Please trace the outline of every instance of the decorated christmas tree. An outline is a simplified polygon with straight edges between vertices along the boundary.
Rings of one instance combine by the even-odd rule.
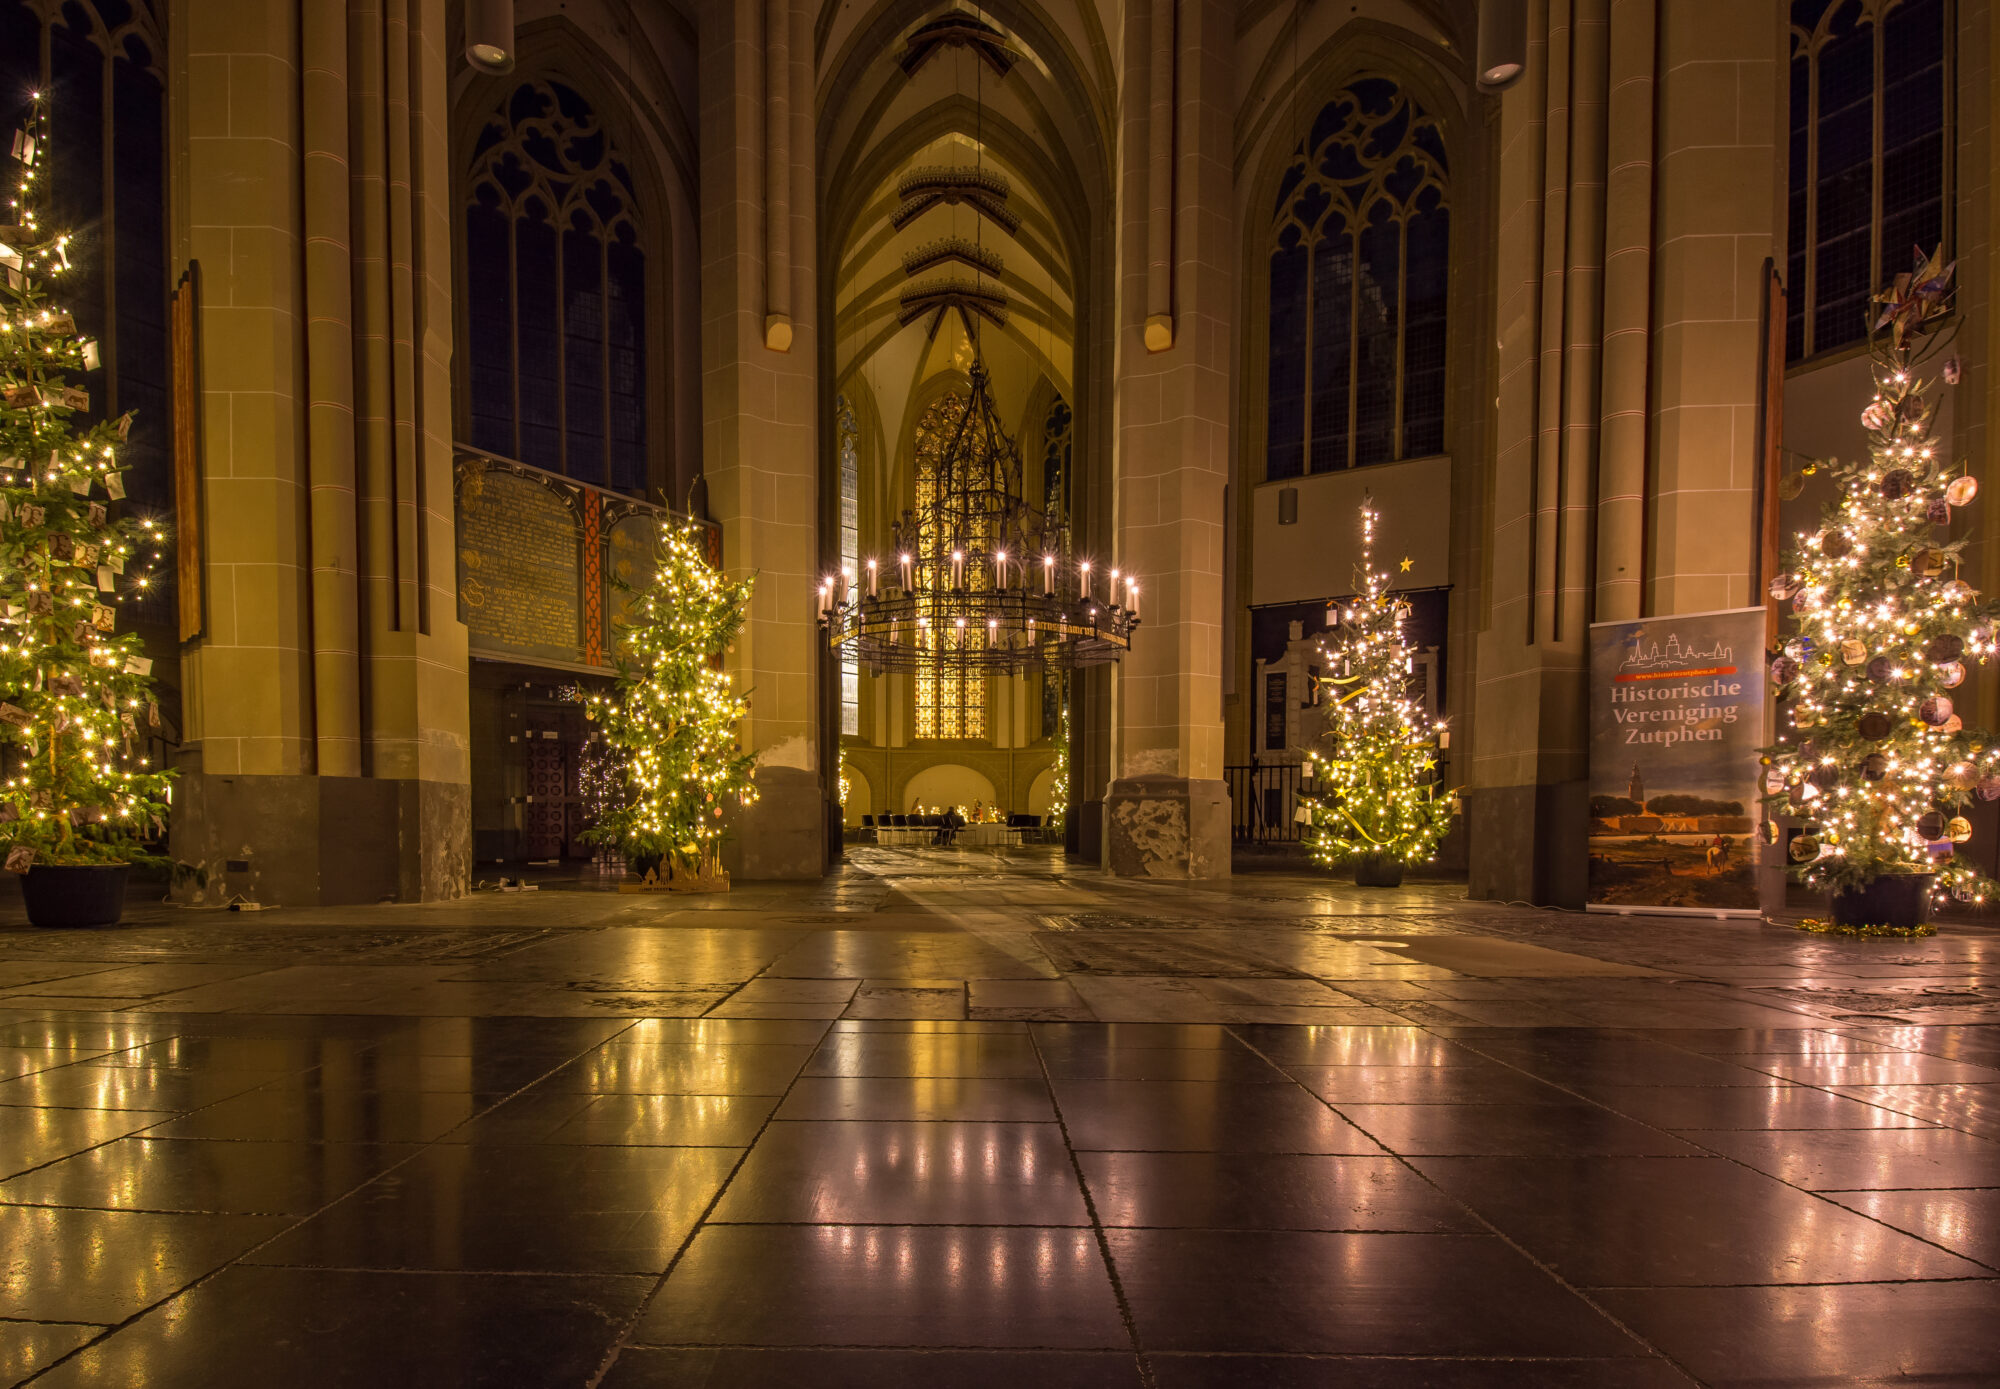
[[[2000,751],[1985,734],[1966,728],[1956,701],[1970,661],[1984,662],[1994,651],[1996,604],[1984,603],[1959,573],[1965,539],[1948,537],[1953,517],[1974,500],[1978,483],[1930,436],[1939,393],[1960,378],[1957,358],[1938,359],[1950,343],[1938,330],[1949,314],[1952,267],[1919,255],[1914,273],[1899,275],[1877,297],[1871,342],[1875,394],[1860,415],[1870,446],[1865,459],[1818,461],[1840,489],[1817,530],[1800,534],[1769,591],[1792,608],[1791,631],[1769,671],[1778,694],[1780,741],[1767,753],[1766,801],[1776,815],[1797,817],[1813,827],[1790,842],[1794,871],[1805,883],[1853,894],[1882,879],[1935,873],[1935,889],[1982,901],[1996,886],[1952,849],[1972,835],[1963,811],[1972,795],[2000,799]]]
[[[1387,574],[1374,570],[1372,558],[1376,513],[1370,499],[1361,508],[1362,554],[1355,575],[1358,594],[1344,607],[1328,610],[1332,633],[1319,646],[1328,673],[1319,680],[1326,730],[1306,763],[1314,790],[1300,796],[1310,815],[1309,850],[1323,866],[1356,860],[1357,877],[1389,886],[1400,880],[1401,865],[1430,859],[1456,812],[1456,797],[1438,782],[1439,733],[1423,704],[1409,694],[1415,663],[1404,630],[1409,606],[1388,589]]]
[[[615,695],[593,697],[588,712],[623,756],[627,798],[609,811],[587,838],[617,845],[632,861],[660,860],[660,877],[714,883],[722,880],[716,861],[727,803],[755,801],[754,755],[741,750],[737,727],[749,707],[718,661],[744,625],[753,581],[725,579],[706,559],[706,533],[697,524],[668,517],[661,522],[653,581],[633,594],[619,651],[621,677]]]
[[[143,644],[119,621],[123,601],[148,586],[165,539],[157,522],[130,514],[119,453],[132,417],[86,425],[91,396],[74,378],[98,366],[97,343],[80,336],[57,291],[70,270],[70,237],[45,227],[39,215],[48,153],[45,107],[38,94],[12,144],[14,182],[7,225],[0,227],[0,544],[0,742],[6,748],[4,788],[0,788],[0,848],[7,868],[22,873],[41,865],[107,865],[146,859],[143,843],[162,832],[169,774],[150,764],[144,742],[161,724]]]

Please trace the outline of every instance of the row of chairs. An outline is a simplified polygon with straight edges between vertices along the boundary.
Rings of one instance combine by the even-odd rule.
[[[944,827],[945,819],[944,815],[916,814],[885,814],[879,817],[872,814],[864,814],[861,821],[863,830],[890,829],[938,829]],[[1044,823],[1043,816],[1016,812],[1007,816],[1006,828],[1015,841],[1024,843],[1041,838]]]

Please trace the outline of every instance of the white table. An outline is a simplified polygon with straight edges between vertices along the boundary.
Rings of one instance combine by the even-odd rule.
[[[960,827],[955,838],[955,844],[969,846],[1003,846],[1014,842],[1014,837],[1004,823],[981,823]],[[876,828],[875,835],[877,844],[895,847],[916,847],[934,844],[938,831],[937,827],[885,827]]]

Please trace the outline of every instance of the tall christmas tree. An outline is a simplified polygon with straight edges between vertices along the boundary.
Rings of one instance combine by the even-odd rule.
[[[1776,814],[1799,817],[1817,828],[1791,841],[1794,871],[1808,885],[1855,890],[1886,876],[1935,873],[1937,888],[1982,901],[1996,886],[1951,848],[1972,835],[1962,811],[1972,795],[2000,799],[2000,752],[1986,734],[1966,728],[1953,700],[1972,659],[1982,663],[1995,651],[1996,608],[1959,577],[1964,538],[1947,539],[1946,527],[1977,495],[1977,482],[1930,437],[1938,393],[1961,375],[1955,356],[1938,363],[1935,380],[1924,373],[1949,344],[1937,330],[1949,313],[1952,267],[1918,254],[1915,272],[1898,276],[1877,296],[1871,348],[1875,393],[1860,415],[1870,443],[1866,459],[1818,461],[1840,488],[1817,530],[1800,535],[1769,591],[1792,607],[1792,630],[1769,671],[1780,700],[1780,741],[1767,753],[1766,802]]]
[[[652,583],[632,596],[619,653],[621,677],[615,695],[593,697],[588,711],[625,759],[627,802],[609,811],[588,838],[618,845],[631,860],[661,859],[661,877],[715,881],[725,806],[733,799],[745,804],[755,801],[754,755],[741,750],[737,728],[749,705],[718,661],[745,623],[753,579],[727,580],[706,559],[706,535],[697,523],[663,517]]]
[[[1440,734],[1422,703],[1410,696],[1414,654],[1403,632],[1409,605],[1389,591],[1387,575],[1373,568],[1372,551],[1377,514],[1370,499],[1361,508],[1362,551],[1355,578],[1359,594],[1342,609],[1329,611],[1333,634],[1319,646],[1330,673],[1320,680],[1327,726],[1307,765],[1316,789],[1301,798],[1310,815],[1309,850],[1323,866],[1358,859],[1358,871],[1376,870],[1391,880],[1399,879],[1400,865],[1430,859],[1456,812],[1455,796],[1440,784],[1437,771]]]
[[[15,178],[8,225],[0,227],[0,550],[0,738],[8,753],[0,796],[0,840],[7,868],[22,873],[38,865],[110,864],[145,859],[143,841],[162,831],[169,774],[149,764],[144,735],[161,727],[149,666],[137,634],[118,630],[121,602],[147,586],[165,540],[158,523],[128,513],[120,452],[132,417],[80,426],[91,407],[89,392],[70,378],[98,366],[97,343],[81,337],[56,292],[70,269],[70,237],[44,227],[40,217],[48,149],[46,107],[38,93],[12,144]]]

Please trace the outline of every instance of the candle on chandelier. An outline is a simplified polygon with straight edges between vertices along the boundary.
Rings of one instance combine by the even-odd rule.
[[[1044,597],[1052,596],[1052,589],[1053,569],[1055,560],[1053,555],[1045,555],[1043,559]]]
[[[1004,550],[994,552],[995,586],[996,590],[1006,588],[1006,554]]]
[[[870,599],[878,597],[878,563],[873,557],[866,561],[868,576],[868,590]]]
[[[1126,582],[1127,592],[1127,606],[1131,616],[1136,619],[1138,615],[1138,606],[1139,588],[1135,581],[1128,577]]]
[[[964,588],[964,555],[962,551],[954,550],[951,556],[952,565],[951,578],[951,585],[954,591]]]
[[[1085,560],[1080,562],[1081,597],[1087,601],[1090,596],[1090,581],[1091,561]]]
[[[904,592],[913,591],[912,572],[913,557],[908,553],[901,553],[899,559],[901,582],[901,587]]]
[[[1114,568],[1109,571],[1109,586],[1107,596],[1108,600],[1114,607],[1117,603],[1121,572],[1118,568]]]
[[[818,611],[822,617],[826,616],[832,605],[833,579],[827,578],[822,583],[820,590]]]
[[[987,623],[988,629],[988,647],[991,648],[997,644],[997,619],[989,618]]]
[[[957,637],[959,646],[963,648],[965,644],[965,638],[966,620],[962,615],[956,619]]]

